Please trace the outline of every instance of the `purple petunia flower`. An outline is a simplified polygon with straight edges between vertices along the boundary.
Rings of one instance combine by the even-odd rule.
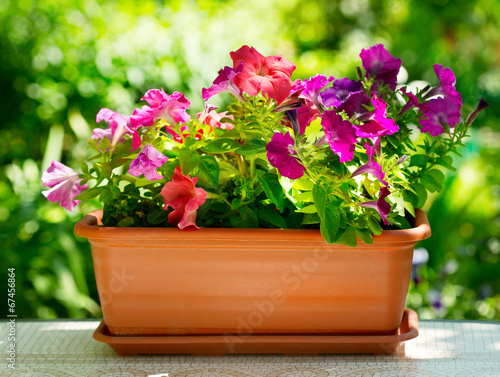
[[[354,93],[349,96],[343,104],[338,107],[338,112],[344,111],[349,117],[351,117],[357,114],[357,117],[363,116],[364,114],[368,113],[366,106],[369,106],[371,102],[368,96],[360,92],[361,93]]]
[[[166,161],[169,159],[161,153],[150,144],[146,144],[142,149],[138,156],[131,162],[129,169],[129,173],[134,176],[138,177],[144,174],[145,178],[150,181],[157,180],[163,178],[157,171],[156,169],[166,163]]]
[[[361,93],[362,87],[362,83],[345,78],[335,80],[332,87],[325,90],[321,95],[323,103],[326,107],[337,107],[341,105],[347,101],[351,95],[357,93]]]
[[[466,124],[468,126],[474,121],[480,112],[486,109],[489,105],[484,99],[482,97],[476,108],[469,116],[467,119]]]
[[[320,91],[327,85],[335,79],[333,76],[328,77],[319,74],[303,81],[299,84],[299,88],[303,88],[299,95],[299,98],[312,102],[317,109],[321,109],[323,103],[320,95]]]
[[[375,162],[373,157],[375,153],[375,147],[365,143],[364,146],[366,150],[368,157],[368,162],[357,169],[352,173],[352,177],[362,174],[366,173],[370,173],[386,186],[388,186],[388,182],[384,181],[385,174],[382,170],[382,167],[376,162]]]
[[[391,194],[388,188],[382,187],[380,191],[380,195],[378,201],[369,201],[357,204],[362,207],[372,208],[376,209],[380,216],[381,216],[382,220],[385,225],[389,225],[389,223],[386,219],[390,212],[391,205],[384,199]]]
[[[267,156],[270,163],[273,167],[276,167],[281,175],[290,179],[297,179],[303,176],[305,167],[293,156],[297,154],[293,147],[295,142],[288,131],[285,135],[278,133],[274,134],[270,142],[266,145]]]
[[[356,131],[352,124],[348,120],[343,120],[342,116],[337,114],[332,110],[327,110],[322,116],[321,123],[325,133],[325,137],[329,144],[333,152],[340,156],[340,162],[344,162],[352,160],[354,153],[356,140]]]
[[[382,44],[374,45],[368,50],[363,49],[360,55],[363,67],[369,77],[373,77],[377,81],[387,85],[393,90],[396,88],[397,82],[397,76],[401,66],[401,58],[396,59],[386,50]],[[375,83],[372,89],[377,90],[379,84]]]
[[[460,109],[455,104],[455,103],[445,97],[446,98],[438,98],[430,100],[427,105],[427,109],[423,113],[423,117],[420,123],[422,132],[428,132],[431,136],[435,137],[445,132],[447,127],[454,128],[456,124],[460,122]]]
[[[452,102],[460,109],[462,107],[463,103],[460,93],[456,91],[455,84],[456,86],[456,80],[455,76],[453,72],[450,68],[443,68],[443,65],[436,64],[433,66],[439,81],[439,85],[432,89],[426,94],[426,98],[432,97],[436,95],[443,95]]]
[[[112,147],[118,143],[124,141],[123,135],[130,134],[133,136],[133,146],[132,150],[136,149],[140,146],[141,140],[136,130],[132,127],[131,123],[130,116],[125,116],[106,108],[102,108],[98,113],[96,117],[97,124],[103,120],[107,122],[109,126],[105,129],[95,129],[90,139],[100,139],[104,137],[110,139]]]
[[[366,113],[357,119],[364,121],[370,121],[359,126],[355,126],[357,136],[364,138],[369,138],[373,140],[381,136],[393,134],[399,130],[399,128],[395,123],[393,119],[387,117],[387,110],[386,112],[387,104],[382,99],[378,99],[375,92],[372,101],[375,110]]]
[[[227,92],[231,94],[240,100],[245,101],[240,90],[234,83],[234,77],[243,70],[243,62],[241,62],[238,68],[234,69],[227,66],[220,70],[219,74],[215,80],[210,88],[202,88],[202,97],[204,101],[208,101],[208,99],[215,95],[220,93]]]
[[[88,188],[88,184],[80,185],[81,180],[76,172],[67,166],[57,161],[53,161],[50,167],[42,173],[41,179],[44,186],[52,188],[49,190],[41,192],[48,200],[55,203],[60,202],[60,206],[72,211],[73,211],[74,207],[79,204],[80,200],[74,200],[75,197]]]
[[[166,94],[163,89],[153,89],[148,91],[142,99],[148,102],[149,106],[146,105],[139,109],[135,109],[132,116],[130,118],[133,129],[142,126],[152,126],[157,119],[164,119],[171,127],[180,122],[184,123],[190,120],[190,117],[186,110],[190,105],[190,101],[186,99],[184,95],[178,92],[175,92],[171,95]],[[175,133],[167,127],[167,131],[173,134]]]

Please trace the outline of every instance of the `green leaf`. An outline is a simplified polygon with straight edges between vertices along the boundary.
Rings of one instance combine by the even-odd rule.
[[[88,200],[97,197],[101,192],[104,188],[105,187],[96,187],[94,188],[88,189],[84,191],[78,195],[73,198],[76,200]]]
[[[109,189],[105,188],[101,191],[99,198],[99,201],[103,203],[106,203],[111,201],[112,199],[113,201],[113,195]]]
[[[217,161],[214,157],[206,155],[200,156],[199,168],[205,175],[209,184],[213,187],[217,189],[219,182],[219,173],[220,175],[219,165]]]
[[[435,169],[433,169],[426,173],[422,174],[421,179],[422,177],[422,184],[431,192],[438,192],[442,190],[445,178],[444,174],[439,170]]]
[[[265,208],[259,209],[257,213],[259,218],[266,222],[267,222],[276,226],[280,228],[287,228],[287,225],[285,219],[270,206],[266,206]]]
[[[370,233],[370,230],[365,228],[363,229],[356,228],[356,234],[359,239],[363,242],[368,245],[371,245],[373,242],[373,236],[371,231]]]
[[[318,211],[316,205],[312,204],[313,205],[309,205],[300,209],[297,209],[296,212],[308,214],[318,213]]]
[[[168,215],[167,211],[161,208],[156,207],[147,212],[147,219],[150,224],[158,224],[168,220]]]
[[[241,207],[240,211],[241,217],[240,221],[238,222],[241,228],[258,228],[259,224],[257,213],[253,210],[247,206],[243,206],[245,207]]]
[[[399,228],[404,229],[408,229],[412,228],[411,224],[405,219],[407,218],[398,215],[394,217],[394,224],[396,224]]]
[[[379,223],[374,217],[370,216],[368,218],[368,225],[371,231],[374,235],[380,235],[382,232],[382,228]]]
[[[317,213],[313,213],[309,214],[306,213],[303,218],[301,225],[317,224],[321,221],[318,214]]]
[[[326,192],[324,188],[318,184],[314,186],[312,191],[313,195],[314,203],[316,206],[319,215],[322,221],[325,219],[326,201]]]
[[[147,185],[153,182],[147,179],[148,178],[142,177],[144,178],[140,178],[135,181],[135,187],[142,187]]]
[[[242,203],[241,199],[239,198],[234,198],[231,203],[231,211],[233,211],[240,207]]]
[[[295,180],[294,185],[293,185],[295,189],[300,190],[307,191],[311,191],[315,187],[315,183],[313,182],[308,178],[302,177],[304,178],[302,178]]]
[[[320,230],[323,237],[328,244],[332,244],[335,240],[335,236],[339,228],[340,220],[340,216],[338,212],[337,208],[330,205],[325,207],[325,213],[320,225]]]
[[[412,155],[410,159],[410,166],[422,166],[424,165],[426,160],[426,156],[422,154],[415,154],[417,155]]]
[[[357,236],[355,228],[351,227],[347,227],[338,241],[342,244],[351,247],[356,247],[357,245]]]
[[[441,170],[436,169],[432,169],[427,173],[428,175],[433,177],[435,181],[438,185],[438,189],[440,192],[443,188],[445,179],[446,178],[444,174]]]
[[[126,217],[119,221],[117,225],[119,227],[129,227],[133,225],[134,223],[134,219],[131,217]]]
[[[87,174],[88,174],[89,170],[88,166],[86,162],[82,162],[81,165],[81,169],[82,173]]]
[[[454,159],[450,156],[443,156],[442,158],[438,158],[437,161],[438,164],[445,167],[446,168],[451,171],[456,171],[457,169],[452,166],[453,160]]]
[[[198,152],[189,148],[182,148],[179,152],[179,159],[181,166],[181,170],[183,175],[188,175],[193,169],[197,167],[200,161],[200,156]]]
[[[267,173],[262,176],[258,176],[259,181],[267,196],[276,206],[282,212],[284,208],[284,196],[283,189],[276,174]]]
[[[240,147],[234,151],[236,154],[243,155],[254,155],[265,151],[266,149],[266,145],[267,145],[266,141],[257,139],[252,139],[245,141],[245,143]]]
[[[230,152],[235,150],[241,147],[240,143],[239,143],[232,139],[228,138],[218,138],[201,148],[202,151],[207,153],[218,154]]]
[[[427,200],[428,195],[426,190],[424,186],[417,183],[413,185],[414,190],[418,193],[418,202],[416,206],[416,208],[422,208],[425,204]]]
[[[415,212],[412,200],[409,193],[405,191],[403,193],[404,203],[404,207],[414,218],[415,216]]]
[[[232,130],[228,130],[222,133],[221,136],[222,138],[237,139],[241,138],[241,136],[240,132],[236,129],[230,129]],[[218,130],[220,129],[215,129]]]
[[[220,172],[219,177],[219,183],[222,184],[239,175],[240,174],[238,170],[234,166],[227,162],[223,161],[219,161],[218,165],[219,165]]]

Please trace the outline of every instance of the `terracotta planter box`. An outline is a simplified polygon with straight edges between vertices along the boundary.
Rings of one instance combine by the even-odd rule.
[[[416,242],[430,236],[430,230],[425,213],[417,211],[416,228],[408,230],[384,231],[370,246],[361,243],[355,248],[326,244],[317,230],[245,229],[202,229],[195,231],[181,231],[175,228],[116,228],[99,226],[102,212],[96,211],[84,217],[75,227],[75,234],[87,238],[91,244],[97,284],[105,323],[112,335],[141,334],[235,334],[242,337],[251,334],[305,334],[334,333],[393,334],[401,324],[410,277],[413,249]]]

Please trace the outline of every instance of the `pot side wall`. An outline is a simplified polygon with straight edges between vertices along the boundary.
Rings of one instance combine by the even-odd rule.
[[[109,228],[96,226],[95,218],[89,222],[89,217],[75,228],[75,234],[87,237],[91,244],[97,285],[105,323],[112,334],[238,334],[242,336],[263,333],[394,333],[400,325],[410,278],[413,248],[418,239],[427,238],[431,233],[424,213],[417,215],[417,228],[412,229],[411,237],[403,237],[404,231],[389,231],[381,237],[376,237],[373,246],[360,243],[357,248],[326,244],[317,231],[307,230],[245,229],[204,229],[193,232],[185,232],[174,229],[149,229],[154,232],[150,236],[147,228]],[[417,236],[415,229],[421,229]]]

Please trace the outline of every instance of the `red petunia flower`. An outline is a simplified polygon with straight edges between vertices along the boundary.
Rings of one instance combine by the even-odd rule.
[[[195,188],[198,179],[183,175],[179,165],[174,171],[173,177],[171,182],[167,182],[161,191],[165,204],[164,209],[166,210],[171,206],[174,210],[168,215],[168,221],[171,225],[178,226],[179,230],[191,226],[193,226],[198,229],[195,222],[198,208],[206,202],[207,192],[202,188]]]
[[[288,96],[293,83],[290,78],[296,67],[294,64],[288,61],[281,56],[273,56],[265,57],[252,47],[244,46],[236,51],[230,53],[233,63],[233,68],[238,69],[243,62],[243,70],[234,77],[234,83],[240,90],[245,92],[252,96],[254,96],[261,92],[271,98],[276,100],[278,104],[282,103]]]

